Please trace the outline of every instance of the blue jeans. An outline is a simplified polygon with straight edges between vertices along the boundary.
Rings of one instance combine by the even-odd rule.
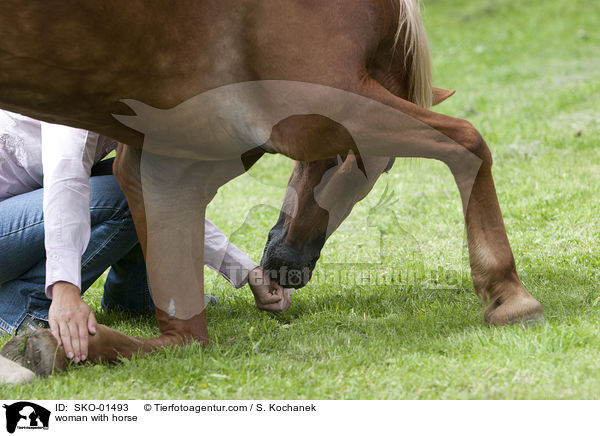
[[[153,310],[153,305],[147,282],[145,264],[127,201],[113,175],[90,177],[91,191],[91,236],[89,244],[82,258],[82,289],[86,290],[112,265],[105,284],[102,307],[107,310],[117,309],[139,313]],[[43,188],[0,201],[0,329],[13,334],[27,315],[47,321],[51,301],[45,295],[45,261],[43,207]]]

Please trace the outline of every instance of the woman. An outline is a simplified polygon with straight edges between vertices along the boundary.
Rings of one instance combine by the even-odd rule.
[[[30,328],[49,327],[70,358],[77,362],[87,357],[88,334],[95,334],[96,321],[90,307],[81,299],[81,295],[107,268],[111,268],[105,283],[102,306],[106,311],[116,309],[134,312],[145,312],[153,309],[142,252],[126,200],[111,172],[111,162],[101,160],[117,146],[115,142],[92,132],[42,122],[10,112],[0,111],[0,329],[8,333]],[[217,271],[238,289],[248,282],[260,309],[282,313],[290,306],[290,297],[279,285],[266,280],[260,267],[226,238],[214,224],[206,219],[205,264]]]

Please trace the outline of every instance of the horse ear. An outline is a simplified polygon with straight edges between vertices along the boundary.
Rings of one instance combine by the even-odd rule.
[[[433,106],[440,104],[448,98],[455,94],[456,90],[448,90],[440,88],[435,88],[434,86],[433,91]]]

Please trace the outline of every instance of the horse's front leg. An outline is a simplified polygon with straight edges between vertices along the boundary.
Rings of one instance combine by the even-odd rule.
[[[538,321],[542,319],[542,305],[531,296],[522,283],[517,273],[515,262],[505,228],[492,174],[492,156],[486,142],[470,124],[454,120],[455,125],[447,133],[460,140],[465,149],[479,158],[481,162],[475,176],[464,167],[463,163],[450,153],[447,159],[443,159],[453,173],[463,199],[470,265],[474,288],[480,297],[489,304],[485,312],[485,322],[500,325],[515,322],[523,322]]]
[[[130,355],[140,351],[147,351],[167,345],[180,345],[186,342],[195,341],[208,345],[208,334],[205,310],[203,274],[204,268],[204,219],[206,206],[220,185],[219,181],[209,180],[211,172],[206,170],[201,163],[187,159],[178,159],[147,153],[121,144],[115,164],[115,173],[128,199],[146,261],[148,275],[161,337],[143,341],[143,348],[130,347],[124,355]]]
[[[390,113],[391,118],[386,117],[392,129],[382,135],[375,131],[372,139],[374,148],[394,149],[396,156],[407,154],[437,159],[445,163],[452,172],[461,195],[466,226],[470,262],[474,287],[479,296],[489,304],[485,313],[485,321],[490,324],[502,325],[507,323],[536,321],[542,319],[542,306],[525,288],[519,278],[500,209],[492,174],[492,157],[489,147],[476,129],[468,122],[423,109],[380,90],[375,96],[403,113],[399,118]],[[394,117],[396,121],[395,128],[392,127]],[[379,117],[376,110],[373,117]]]
[[[169,345],[179,345],[193,341],[208,345],[208,334],[204,295],[204,240],[206,207],[222,185],[245,171],[241,159],[207,162],[191,158],[174,158],[169,155],[169,147],[164,147],[165,154],[155,154],[121,145],[115,164],[115,173],[127,197],[134,219],[146,261],[147,270],[161,336],[148,339],[133,338],[107,328],[100,330],[90,342],[90,358],[112,360],[118,355],[126,357]]]

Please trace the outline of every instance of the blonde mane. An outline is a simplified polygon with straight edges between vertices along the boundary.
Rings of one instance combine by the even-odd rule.
[[[395,44],[398,45],[403,38],[403,53],[408,74],[409,84],[409,100],[418,105],[427,108],[432,106],[433,91],[432,90],[432,71],[428,41],[426,31],[422,20],[420,0],[398,0],[399,4],[399,18],[398,27],[395,37]]]

